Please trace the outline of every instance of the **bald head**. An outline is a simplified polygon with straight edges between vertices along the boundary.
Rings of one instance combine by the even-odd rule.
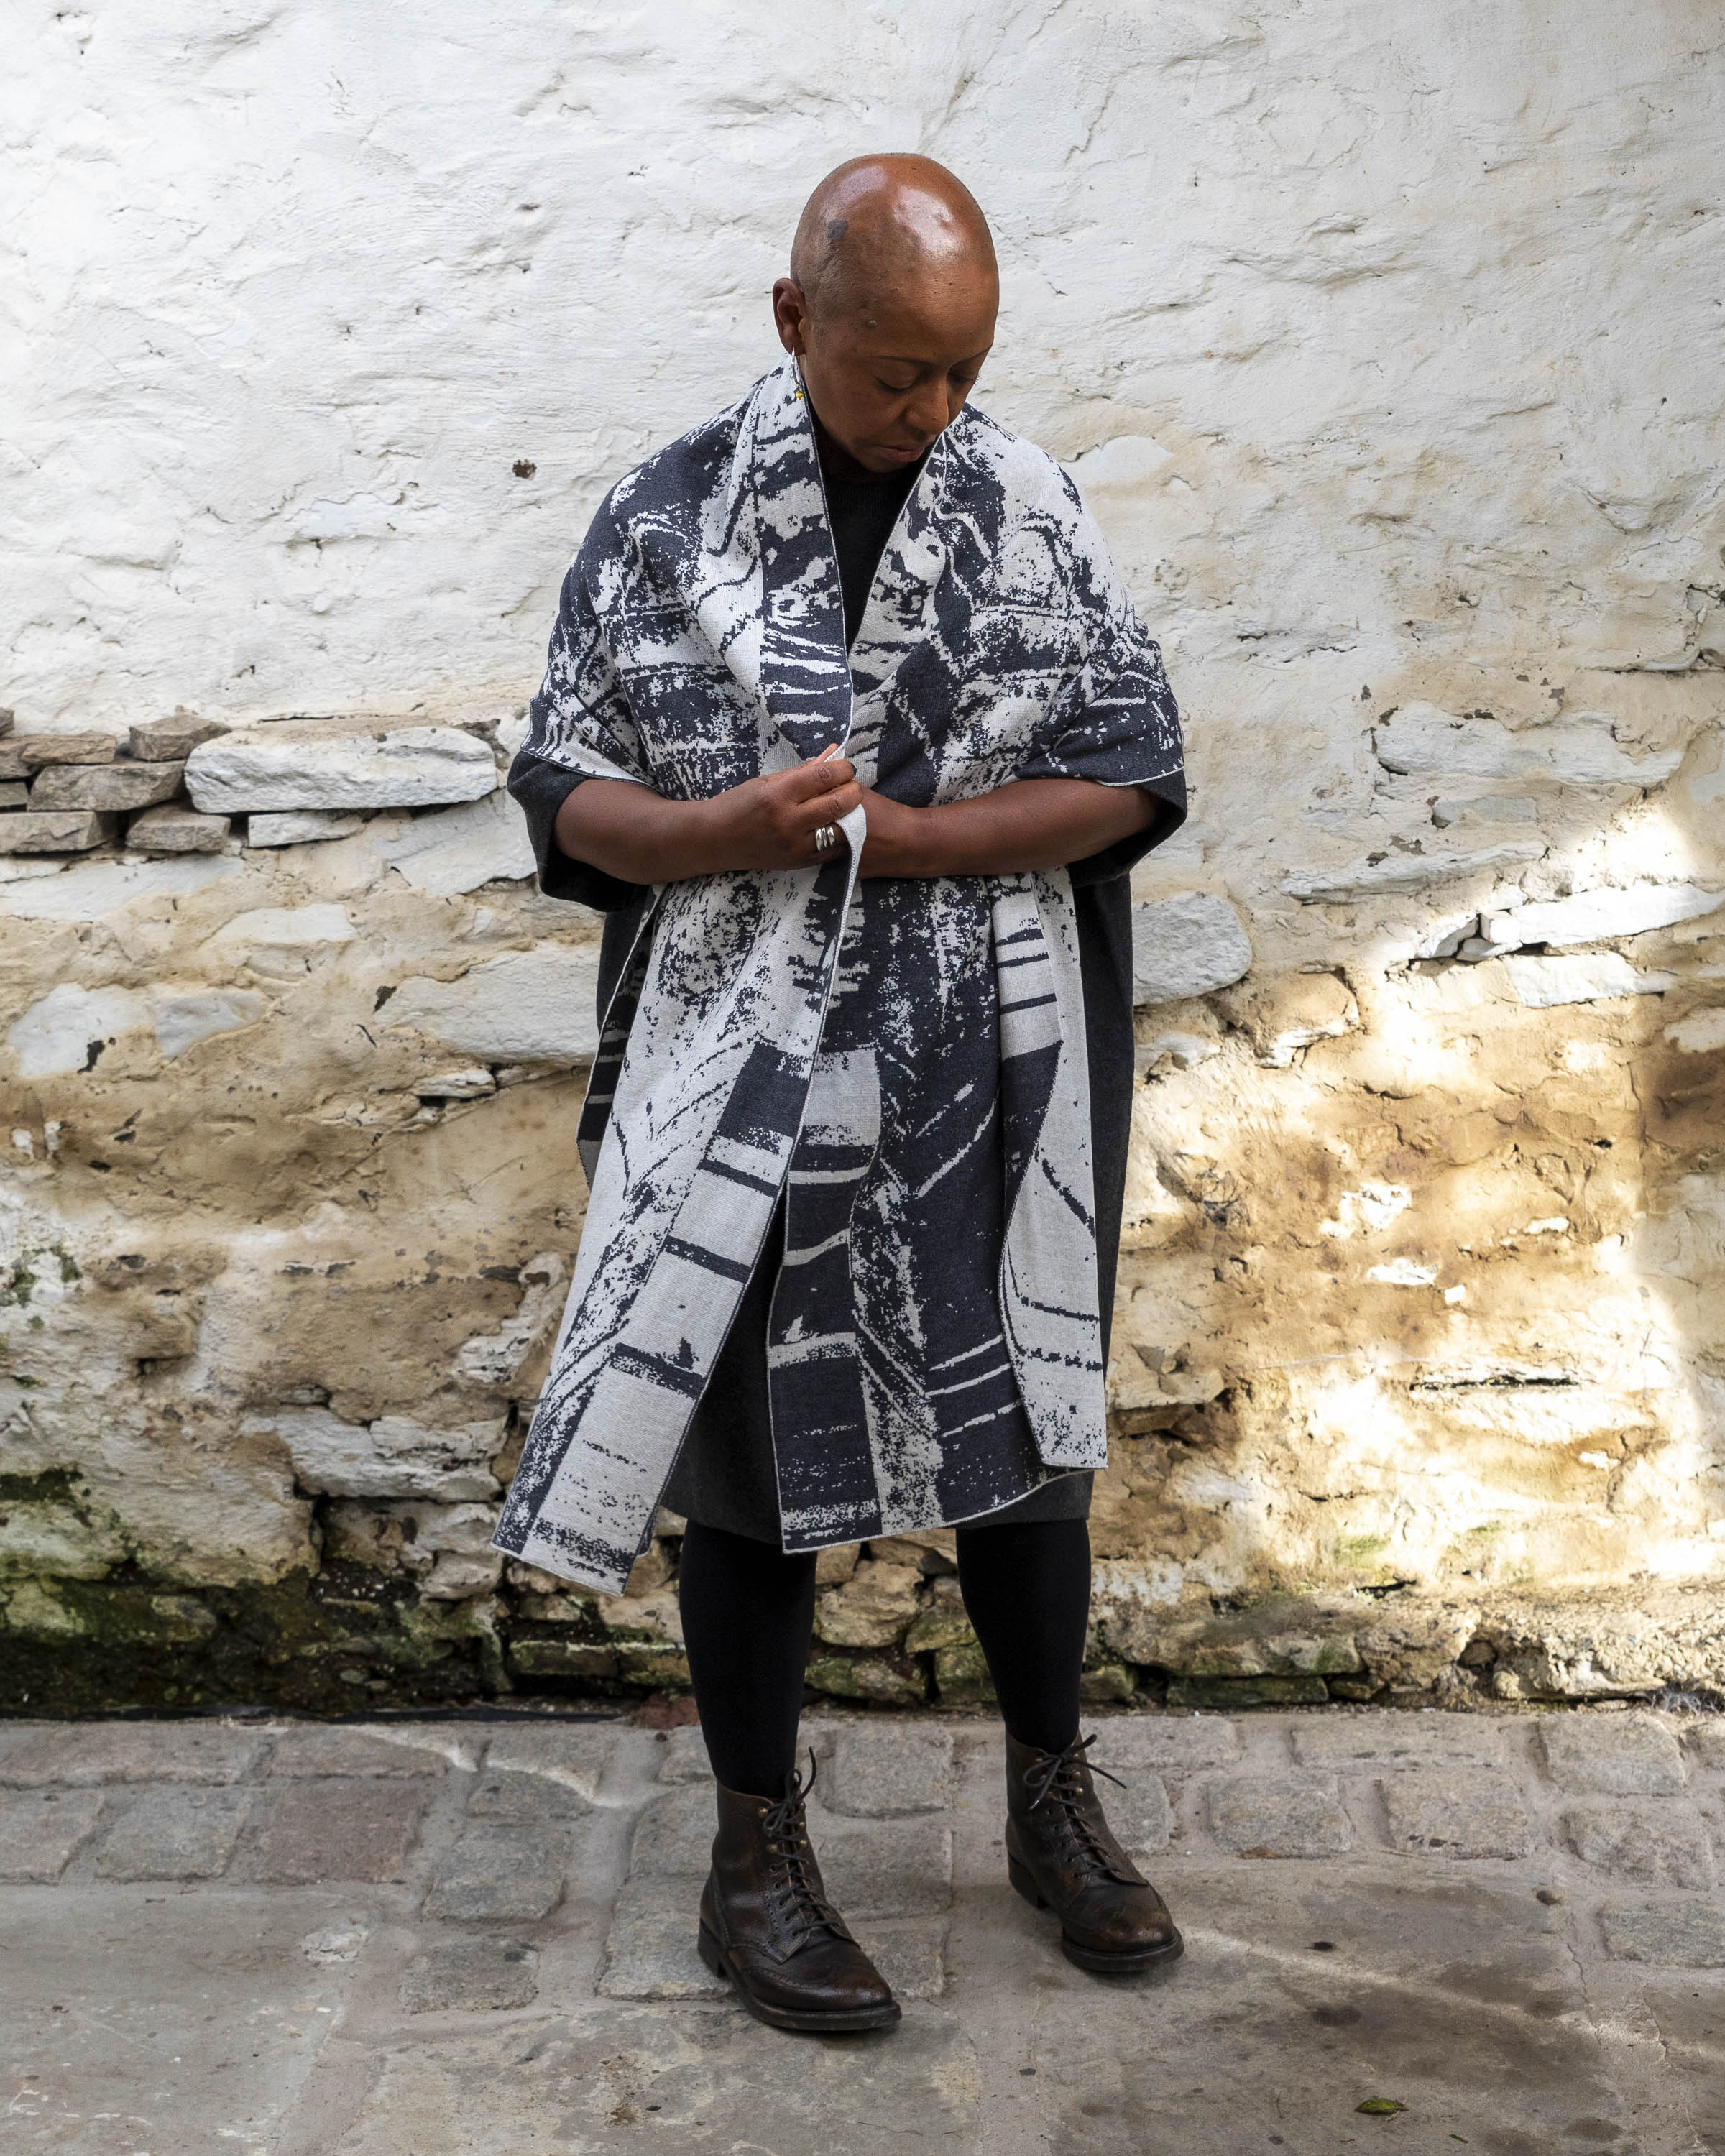
[[[814,315],[842,314],[865,321],[884,306],[911,305],[963,283],[998,287],[998,271],[991,234],[981,208],[957,177],[932,160],[911,153],[860,157],[839,166],[818,185],[801,214],[791,252],[790,272]]]

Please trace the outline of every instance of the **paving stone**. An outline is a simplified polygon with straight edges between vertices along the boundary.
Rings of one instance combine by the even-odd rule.
[[[184,764],[175,762],[135,762],[128,759],[83,766],[57,765],[42,771],[32,783],[29,798],[32,811],[78,810],[124,812],[143,809],[170,800],[180,791]]]
[[[228,1789],[153,1789],[139,1797],[121,1818],[99,1851],[95,1871],[100,1878],[118,1881],[217,1877],[225,1870],[253,1801],[251,1790]]]
[[[951,1731],[929,1728],[914,1722],[880,1722],[839,1732],[823,1798],[829,1809],[856,1816],[888,1818],[945,1810],[952,1800],[952,1740]]]
[[[1377,1710],[1367,1714],[1301,1719],[1292,1728],[1294,1757],[1304,1765],[1341,1770],[1353,1766],[1385,1767],[1500,1766],[1505,1756],[1499,1727],[1484,1717]]]
[[[474,1763],[470,1748],[444,1743],[426,1728],[401,1731],[354,1726],[294,1725],[276,1732],[268,1772],[275,1778],[346,1777],[434,1777],[444,1775],[452,1763],[470,1767]]]
[[[1391,1845],[1403,1852],[1463,1859],[1511,1859],[1527,1855],[1534,1846],[1534,1835],[1516,1784],[1506,1776],[1480,1772],[1413,1772],[1381,1779],[1378,1785],[1385,1801]]]
[[[1663,1724],[1647,1714],[1582,1712],[1552,1715],[1540,1724],[1541,1744],[1548,1769],[1558,1785],[1568,1792],[1611,1794],[1657,1794],[1681,1789],[1686,1780],[1681,1753],[1674,1737]]]
[[[1095,1783],[1108,1822],[1127,1854],[1140,1858],[1153,1856],[1168,1848],[1172,1828],[1172,1814],[1166,1788],[1160,1777],[1138,1770],[1125,1779],[1125,1786],[1118,1789],[1098,1776]]]
[[[1230,1765],[1240,1757],[1240,1742],[1237,1726],[1228,1720],[1201,1716],[1137,1716],[1110,1717],[1096,1724],[1096,1740],[1089,1754],[1093,1761],[1123,1776],[1140,1770],[1178,1776],[1194,1770]]]
[[[44,1883],[56,1881],[73,1856],[95,1830],[103,1808],[103,1797],[98,1790],[79,1790],[68,1792],[39,1791],[0,1799],[0,1881]]]
[[[1714,1884],[1715,1866],[1707,1826],[1700,1813],[1689,1803],[1599,1803],[1574,1805],[1564,1813],[1563,1825],[1570,1846],[1585,1863],[1651,1883],[1704,1889]]]
[[[418,1782],[367,1779],[291,1782],[279,1793],[260,1840],[256,1876],[279,1882],[332,1880],[382,1881],[398,1878],[413,1844],[418,1823],[429,1800],[429,1793]]]
[[[1314,1857],[1343,1853],[1353,1848],[1353,1830],[1332,1775],[1244,1776],[1208,1784],[1206,1807],[1211,1833],[1223,1847],[1235,1856],[1258,1857]]]
[[[168,1781],[198,1784],[232,1784],[249,1774],[260,1756],[265,1742],[262,1736],[214,1724],[100,1722],[44,1726],[0,1755],[0,1784],[80,1786],[111,1782]]]
[[[531,1922],[547,1914],[562,1899],[571,1855],[570,1837],[553,1830],[498,1825],[469,1830],[439,1857],[424,1907],[426,1915],[465,1920]]]
[[[465,2012],[517,2010],[531,2005],[537,1995],[539,1954],[531,1945],[507,1938],[459,1938],[445,1942],[416,1957],[409,1965],[400,1988],[400,2002],[408,2013],[444,2010]]]
[[[606,1762],[615,1744],[615,1725],[571,1725],[512,1730],[491,1740],[484,1769],[470,1794],[467,1808],[472,1815],[516,1823],[578,1819],[590,1813]]]
[[[665,1732],[657,1779],[661,1784],[674,1784],[712,1781],[714,1778],[703,1735],[697,1724]]]
[[[1607,1906],[1600,1914],[1608,1952],[1617,1958],[1692,1968],[1725,1968],[1725,1905],[1684,1899]]]
[[[128,737],[131,756],[140,762],[183,762],[193,748],[228,730],[225,721],[200,718],[190,713],[177,712],[167,717],[132,726]]]
[[[1663,2072],[1676,2076],[1696,2150],[1715,2152],[1725,2148],[1725,1991],[1715,1984],[1699,1989],[1688,1980],[1667,1990],[1651,1986],[1643,1995],[1643,2010],[1651,2014],[1658,2031]]]
[[[187,803],[168,803],[143,810],[127,824],[125,844],[131,850],[154,855],[208,854],[222,851],[231,832],[231,820],[227,816],[204,814]]]

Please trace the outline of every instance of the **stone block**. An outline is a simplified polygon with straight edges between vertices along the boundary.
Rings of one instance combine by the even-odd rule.
[[[112,761],[118,750],[118,737],[110,733],[89,732],[74,733],[27,735],[11,734],[0,742],[0,778],[26,778],[40,768],[57,764],[91,765]]]
[[[225,1870],[253,1801],[253,1791],[239,1789],[177,1789],[150,1791],[140,1796],[120,1818],[97,1854],[96,1872],[100,1878],[116,1881],[217,1877]]]
[[[395,722],[356,721],[286,721],[234,730],[195,747],[186,762],[186,783],[196,806],[207,812],[228,814],[306,809],[340,811],[438,806],[482,798],[497,787],[496,767],[488,743],[457,728]]]
[[[1139,1716],[1111,1717],[1099,1725],[1090,1755],[1094,1762],[1126,1777],[1143,1774],[1183,1775],[1196,1770],[1232,1764],[1240,1756],[1240,1744],[1238,1727],[1226,1721],[1203,1716]]]
[[[633,1875],[619,1893],[608,1931],[597,1989],[603,1997],[681,2002],[732,1997],[731,1986],[708,1971],[697,1950],[699,1881]]]
[[[503,1419],[490,1417],[447,1428],[430,1428],[406,1415],[380,1416],[368,1424],[347,1422],[323,1407],[284,1407],[247,1417],[241,1424],[241,1435],[267,1434],[278,1439],[293,1461],[295,1480],[307,1491],[343,1497],[435,1500],[461,1512],[461,1518],[438,1521],[442,1534],[420,1544],[428,1563],[439,1548],[470,1557],[488,1553],[494,1514],[464,1502],[495,1496],[500,1486],[488,1464],[503,1445]]]
[[[1561,1789],[1579,1794],[1655,1794],[1679,1791],[1685,1784],[1685,1772],[1680,1747],[1668,1728],[1649,1715],[1630,1712],[1613,1713],[1584,1712],[1550,1716],[1540,1723],[1540,1743],[1548,1771]]]
[[[1080,1672],[1079,1697],[1081,1707],[1134,1706],[1138,1697],[1137,1681],[1131,1669],[1122,1663],[1104,1661],[1090,1664]]]
[[[664,1732],[660,1761],[656,1779],[663,1784],[680,1784],[711,1782],[714,1779],[702,1732],[698,1723]]]
[[[1482,1717],[1435,1712],[1401,1713],[1386,1710],[1368,1714],[1299,1719],[1291,1730],[1295,1758],[1304,1765],[1326,1768],[1477,1766],[1502,1766],[1504,1758],[1499,1725]]]
[[[458,979],[448,983],[417,976],[402,982],[388,1007],[388,1027],[410,1029],[449,1050],[483,1060],[567,1066],[590,1060],[597,1048],[597,947],[545,942],[525,952],[511,952],[476,964]]]
[[[22,809],[27,803],[28,793],[28,783],[22,780],[0,780],[0,810],[10,811]]]
[[[484,1769],[469,1797],[469,1812],[506,1820],[575,1819],[592,1810],[606,1764],[616,1742],[616,1725],[572,1723],[509,1730],[492,1739]]]
[[[1098,1745],[1091,1750],[1096,1789],[1110,1825],[1127,1851],[1136,1857],[1151,1856],[1168,1847],[1172,1831],[1172,1813],[1166,1787],[1159,1776],[1140,1768],[1134,1771],[1097,1759]],[[1117,1779],[1104,1779],[1105,1774]]]
[[[504,1938],[464,1938],[444,1942],[413,1958],[400,1986],[400,2003],[410,2015],[432,2011],[480,2012],[518,2010],[531,2005],[537,1995],[539,1955],[526,1943]]]
[[[11,855],[71,854],[88,851],[115,837],[118,824],[114,815],[86,809],[39,811],[33,808],[0,817],[0,849]]]
[[[954,1577],[957,1571],[956,1530],[942,1527],[872,1539],[865,1546],[869,1558],[883,1563],[907,1567],[921,1573],[924,1578]]]
[[[425,1915],[466,1921],[531,1922],[547,1915],[562,1900],[572,1846],[567,1834],[547,1828],[499,1825],[470,1830],[439,1857],[424,1905]]]
[[[1353,1829],[1332,1775],[1244,1776],[1212,1782],[1206,1789],[1206,1809],[1211,1834],[1223,1848],[1236,1856],[1288,1858],[1317,1857],[1346,1853],[1353,1846]]]
[[[178,763],[137,763],[127,759],[84,766],[57,765],[42,769],[31,785],[29,802],[33,813],[85,809],[121,813],[144,809],[171,800],[180,790],[184,766]]]
[[[1569,1807],[1563,1815],[1564,1832],[1571,1847],[1583,1861],[1620,1876],[1653,1884],[1703,1889],[1714,1885],[1715,1865],[1707,1826],[1699,1811],[1685,1802],[1613,1802],[1602,1800]]]
[[[227,844],[231,830],[231,820],[225,816],[204,814],[185,803],[170,803],[146,809],[130,822],[126,831],[126,844],[132,850],[152,855],[193,855],[220,853]]]
[[[1209,894],[1183,893],[1136,905],[1132,910],[1133,1003],[1140,1007],[1210,993],[1239,982],[1250,969],[1253,949],[1239,912],[1225,897]]]
[[[99,1790],[38,1791],[0,1799],[0,1883],[49,1883],[57,1881],[71,1859],[95,1831],[103,1809],[103,1797]]]
[[[373,833],[372,846],[409,884],[432,896],[449,896],[470,892],[495,880],[521,880],[535,875],[536,862],[522,808],[501,788],[485,798]]]
[[[1460,1770],[1447,1772],[1412,1772],[1384,1779],[1378,1784],[1385,1802],[1390,1845],[1404,1853],[1462,1859],[1511,1859],[1530,1855],[1536,1840],[1515,1782],[1501,1774]]]
[[[957,1708],[997,1705],[997,1697],[983,1648],[973,1636],[966,1643],[938,1647],[934,1656],[934,1678],[937,1705]]]
[[[16,1786],[87,1786],[98,1784],[161,1781],[213,1784],[234,1784],[250,1772],[264,1751],[264,1737],[212,1723],[116,1722],[49,1725],[37,1728],[0,1757],[0,1784]]]
[[[703,1880],[710,1867],[711,1845],[716,1829],[716,1801],[711,1784],[692,1782],[675,1787],[645,1807],[635,1822],[631,1840],[629,1877],[675,1877]]]
[[[514,1637],[510,1642],[506,1656],[511,1671],[526,1678],[546,1677],[575,1681],[614,1679],[620,1674],[618,1651],[611,1647],[578,1640],[540,1637]]]
[[[951,1732],[912,1722],[880,1722],[839,1731],[829,1775],[823,1777],[823,1798],[829,1809],[850,1815],[888,1819],[946,1810],[952,1798],[952,1738]]]
[[[128,744],[132,758],[141,762],[183,762],[194,748],[228,730],[225,721],[200,718],[188,712],[177,711],[166,717],[131,726]]]
[[[816,1656],[808,1665],[804,1679],[810,1689],[839,1698],[862,1700],[882,1706],[916,1707],[924,1704],[926,1686],[922,1673],[913,1662],[844,1655]]]
[[[1554,947],[1626,938],[1712,913],[1725,904],[1725,894],[1689,884],[1648,882],[1620,888],[1594,890],[1554,900],[1534,902],[1511,911],[1481,916],[1482,939],[1498,950],[1509,951],[1535,942]]]
[[[976,1636],[965,1610],[957,1578],[936,1578],[928,1596],[902,1641],[906,1653],[938,1652],[944,1649],[972,1649],[977,1646]]]
[[[1608,1953],[1620,1959],[1698,1969],[1725,1968],[1725,1905],[1687,1898],[1607,1906],[1600,1914]]]
[[[818,1589],[840,1584],[852,1576],[860,1556],[860,1544],[829,1546],[817,1552],[816,1581]]]
[[[1379,763],[1399,775],[1435,778],[1542,778],[1574,784],[1627,784],[1648,789],[1663,783],[1681,762],[1681,750],[1643,750],[1619,742],[1608,714],[1579,714],[1514,729],[1481,714],[1453,715],[1427,702],[1414,700],[1377,723],[1372,733]]]
[[[1725,1769],[1725,1717],[1696,1720],[1686,1731],[1684,1742],[1690,1758],[1705,1768]]]
[[[365,828],[367,819],[360,814],[307,809],[254,813],[247,817],[244,844],[254,850],[266,850],[337,840],[356,835]]]
[[[261,1880],[284,1882],[336,1881],[387,1881],[399,1877],[413,1848],[419,1821],[429,1800],[429,1793],[418,1779],[365,1779],[304,1781],[289,1784],[277,1797],[260,1840],[255,1875]]]
[[[415,1097],[424,1101],[462,1101],[493,1096],[497,1091],[496,1081],[491,1072],[482,1065],[439,1072],[414,1082],[413,1089]]]
[[[1673,986],[1675,977],[1668,973],[1642,973],[1618,953],[1589,952],[1569,956],[1539,957],[1510,956],[1502,963],[1518,1001],[1527,1008],[1544,1009],[1643,993],[1662,993]]]
[[[452,1763],[470,1767],[475,1760],[459,1738],[446,1743],[424,1728],[299,1724],[278,1731],[269,1764],[270,1775],[275,1778],[442,1777]]]

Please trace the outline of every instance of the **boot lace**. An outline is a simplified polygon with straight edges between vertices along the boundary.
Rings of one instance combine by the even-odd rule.
[[[1117,1856],[1100,1837],[1105,1824],[1093,1789],[1086,1784],[1085,1768],[1124,1789],[1125,1782],[1085,1758],[1097,1738],[1094,1732],[1089,1738],[1076,1738],[1059,1753],[1047,1753],[1024,1773],[1025,1784],[1033,1793],[1029,1810],[1033,1813],[1050,1799],[1087,1866],[1117,1880],[1124,1879]]]
[[[816,1883],[814,1852],[808,1836],[805,1807],[818,1776],[818,1763],[811,1749],[809,1777],[805,1783],[793,1768],[787,1776],[783,1795],[768,1805],[762,1818],[772,1866],[768,1895],[785,1931],[798,1945],[822,1929],[842,1937],[842,1922]]]

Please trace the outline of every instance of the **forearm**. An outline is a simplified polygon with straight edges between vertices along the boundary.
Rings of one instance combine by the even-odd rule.
[[[860,870],[864,876],[951,876],[1012,873],[1064,865],[1091,856],[1151,826],[1160,811],[1157,798],[1138,787],[1111,787],[1084,779],[1045,778],[1014,782],[972,799],[919,808],[909,808],[870,791],[865,796],[869,829]]]
[[[568,858],[589,864],[620,880],[649,886],[714,872],[726,865],[716,858],[709,803],[670,800],[642,784],[593,778],[572,788],[557,811],[553,830],[558,849]]]

